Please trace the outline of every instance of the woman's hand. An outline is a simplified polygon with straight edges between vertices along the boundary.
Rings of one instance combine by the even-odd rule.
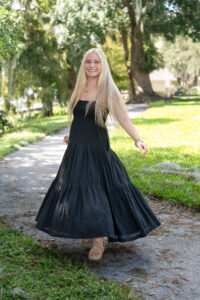
[[[142,151],[143,151],[142,155],[146,155],[147,151],[148,153],[148,148],[146,144],[142,141],[138,141],[136,145],[136,147],[137,147]]]
[[[64,136],[63,141],[64,142],[67,144],[69,143],[69,135],[65,135],[67,136]]]

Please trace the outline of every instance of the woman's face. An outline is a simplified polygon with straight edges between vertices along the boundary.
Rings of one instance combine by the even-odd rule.
[[[86,77],[98,77],[101,71],[101,62],[99,56],[95,53],[91,53],[87,55],[85,62],[84,70],[85,70]]]

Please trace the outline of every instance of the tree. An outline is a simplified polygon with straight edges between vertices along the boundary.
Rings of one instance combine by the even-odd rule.
[[[177,34],[183,33],[184,35],[188,35],[195,39],[200,38],[199,35],[200,23],[199,18],[200,2],[197,0],[192,1],[184,0],[172,0],[168,1],[164,0],[134,0],[111,0],[103,2],[106,8],[107,16],[110,20],[110,28],[114,33],[117,29],[121,33],[127,67],[131,84],[133,97],[135,92],[133,76],[136,80],[142,96],[150,98],[155,95],[152,89],[148,73],[162,65],[162,60],[159,56],[154,46],[152,36],[159,35],[163,35],[168,39],[173,40]],[[130,50],[128,47],[128,42],[129,38],[131,43]],[[103,5],[101,0],[101,6]]]
[[[10,91],[14,87],[15,96],[23,96],[25,89],[31,87],[41,100],[46,114],[51,116],[53,99],[56,92],[60,103],[65,103],[73,87],[83,54],[91,47],[106,47],[106,37],[111,36],[115,42],[121,40],[121,46],[124,51],[124,59],[130,84],[131,98],[135,102],[136,94],[136,83],[141,99],[150,99],[155,96],[149,77],[150,72],[162,65],[162,59],[154,45],[154,36],[163,35],[169,40],[173,40],[177,34],[189,35],[194,39],[199,39],[198,33],[200,25],[198,16],[199,8],[199,0],[172,0],[102,0],[74,0],[70,1],[52,0],[20,0],[21,5],[20,16],[23,35],[16,44],[22,46],[15,49],[20,49],[19,54],[13,56],[13,64],[10,64],[9,87]],[[114,78],[119,79],[116,68],[111,66]],[[109,60],[113,61],[109,54],[116,55],[111,46],[111,52],[107,54]],[[13,26],[7,19],[8,25]],[[15,80],[12,81],[13,75]],[[6,41],[4,44],[6,49]]]
[[[160,49],[161,53],[163,54],[166,66],[171,70],[178,80],[181,86],[187,88],[191,85],[198,85],[198,78],[200,74],[200,46],[198,42],[193,42],[191,38],[186,38],[183,36],[177,36],[174,42],[170,42],[163,39],[163,45]]]
[[[96,3],[90,0],[78,0],[66,1],[58,0],[53,10],[52,23],[55,29],[55,33],[58,38],[59,49],[65,52],[67,61],[70,66],[75,69],[76,75],[79,69],[81,60],[83,55],[88,49],[104,43],[105,39],[106,30],[104,24],[104,12],[99,11],[96,7]]]
[[[200,21],[199,17],[200,13],[200,0],[168,0],[164,2],[165,6],[165,10],[164,19],[162,19],[162,13],[157,22],[162,21],[162,27],[157,24],[155,32],[164,33],[164,35],[167,39],[174,40],[175,36],[181,35],[189,37],[194,41],[199,41],[200,39],[199,30],[200,32]],[[156,15],[160,15],[158,10]]]
[[[21,50],[20,39],[22,32],[20,24],[20,17],[17,11],[12,8],[13,1],[9,1],[3,0],[0,7],[0,90],[1,94],[5,99],[5,107],[8,111],[10,106],[10,102],[13,93],[12,89],[13,81],[13,75],[14,69],[16,62],[16,58],[19,54]],[[3,86],[2,69],[3,67],[7,76],[7,87],[5,90]],[[4,89],[6,93],[3,94]]]
[[[146,93],[150,90],[150,94],[154,94],[152,90],[150,81],[148,76],[148,72],[156,68],[158,64],[154,61],[158,61],[156,49],[146,33],[144,36],[146,41],[144,49],[143,48],[143,42],[137,43],[138,38],[135,39],[135,44],[132,43],[132,48],[138,45],[138,51],[140,51],[141,46],[143,52],[142,61],[139,66],[135,69],[137,58],[139,56],[131,56],[131,67],[128,62],[130,58],[126,55],[128,42],[126,39],[127,33],[127,26],[129,26],[130,21],[126,10],[120,1],[82,1],[84,0],[66,2],[64,3],[58,0],[54,9],[53,23],[59,35],[58,41],[61,48],[67,52],[67,58],[70,65],[75,67],[76,71],[78,70],[82,56],[87,49],[105,43],[105,34],[110,33],[113,37],[113,32],[117,33],[118,30],[120,30],[125,52],[125,62],[128,72],[132,94],[135,95],[135,91],[134,76],[138,83],[138,85],[142,86]],[[118,24],[117,28],[112,24],[116,22]],[[119,10],[116,16],[116,8]],[[137,53],[132,51],[132,55]]]
[[[150,38],[150,34],[145,26],[145,17],[146,15],[144,11],[148,7],[149,3],[148,1],[144,1],[118,0],[109,0],[104,3],[107,7],[106,16],[110,21],[109,25],[111,32],[111,36],[117,30],[120,32],[122,44],[123,45],[125,62],[128,72],[131,90],[131,94],[130,100],[135,101],[136,95],[136,90],[134,80],[136,80],[139,92],[139,96],[146,96],[151,97],[156,96],[152,88],[149,77],[149,73],[160,66],[162,65],[162,60]]]
[[[19,41],[21,34],[21,28],[19,22],[19,16],[18,12],[13,9],[12,8],[13,1],[6,0],[2,0],[1,2],[0,9],[0,55],[1,61],[6,59],[10,56],[14,56],[18,47]]]
[[[26,46],[23,50],[18,60],[15,75],[15,91],[19,96],[23,96],[25,88],[31,88],[37,94],[37,98],[42,102],[45,115],[49,117],[53,113],[52,108],[55,92],[60,103],[66,103],[68,95],[67,88],[72,86],[68,71],[69,67],[65,59],[63,52],[58,50],[57,40],[53,32],[53,29],[50,23],[50,14],[51,8],[54,2],[42,1],[35,1],[23,2],[22,12],[22,21],[24,33],[22,41]],[[18,74],[22,74],[19,80]]]

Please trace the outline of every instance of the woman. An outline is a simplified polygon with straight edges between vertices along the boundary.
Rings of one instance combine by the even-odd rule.
[[[106,123],[108,112],[113,119],[118,121],[128,134],[135,142],[135,146],[141,150],[144,156],[148,151],[147,145],[140,139],[135,127],[128,116],[122,97],[112,78],[106,57],[103,51],[93,47],[85,53],[82,60],[75,87],[70,99],[68,108],[70,116],[74,116],[69,136],[65,136],[63,141],[68,144],[56,176],[48,190],[36,218],[36,227],[52,236],[82,239],[83,244],[92,246],[88,254],[89,259],[96,260],[101,259],[105,246],[105,237],[111,242],[123,242],[132,241],[146,235],[161,224],[139,191],[132,183],[121,161],[110,147]]]

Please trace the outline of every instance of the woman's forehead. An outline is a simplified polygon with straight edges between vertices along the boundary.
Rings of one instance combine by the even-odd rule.
[[[89,54],[88,54],[86,58],[87,59],[95,60],[99,60],[100,62],[100,60],[99,56],[95,53],[94,52]]]

